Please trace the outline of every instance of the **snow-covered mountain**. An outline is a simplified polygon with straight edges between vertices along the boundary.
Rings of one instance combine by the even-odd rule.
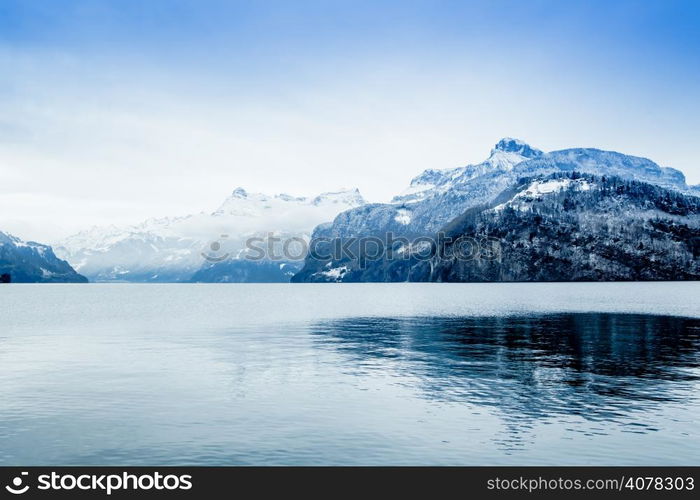
[[[488,158],[483,163],[442,170],[428,169],[413,179],[409,187],[400,194],[394,197],[392,203],[410,203],[424,200],[461,187],[465,187],[472,181],[482,176],[499,172],[504,174],[513,170],[515,166],[526,160],[542,156],[543,152],[530,146],[522,141],[511,138],[505,138],[500,140],[492,150]]]
[[[203,268],[208,281],[226,281],[226,277],[219,277],[217,271],[225,269],[224,262],[239,259],[246,253],[246,240],[255,237],[263,239],[266,246],[269,234],[282,240],[294,237],[309,240],[311,230],[320,223],[331,220],[340,212],[363,204],[364,200],[357,189],[326,193],[312,198],[296,197],[285,194],[271,196],[259,193],[249,193],[238,187],[212,214],[203,213],[180,217],[150,219],[138,225],[123,227],[96,227],[68,237],[56,246],[56,253],[72,263],[81,273],[96,281],[169,282],[189,281],[196,272]]]
[[[646,183],[686,194],[697,195],[697,190],[687,185],[683,174],[678,170],[660,166],[648,159],[589,148],[575,148],[545,153],[517,139],[505,138],[497,143],[486,160],[478,164],[445,170],[426,170],[412,180],[409,187],[387,204],[369,204],[339,214],[332,223],[319,225],[312,236],[318,239],[342,239],[372,236],[384,238],[390,233],[395,237],[414,238],[435,233],[453,219],[470,209],[490,203],[501,193],[517,184],[520,179],[575,171],[600,176],[614,176],[624,180],[632,180]],[[306,260],[305,271],[294,280],[301,281],[320,269],[311,256]]]
[[[498,142],[484,162],[448,170],[426,170],[412,180],[410,186],[388,204],[373,204],[340,214],[332,224],[319,228],[319,236],[342,237],[392,233],[412,236],[433,232],[468,208],[489,202],[506,188],[515,184],[519,178],[550,174],[557,172],[579,171],[596,175],[613,175],[624,179],[637,180],[684,192],[692,192],[692,188],[686,185],[684,176],[680,171],[662,167],[650,160],[618,153],[589,148],[576,148],[545,153],[517,139],[505,138]]]
[[[564,172],[525,180],[496,205],[477,213],[464,213],[443,229],[457,242],[463,234],[473,238],[498,237],[498,259],[457,259],[447,244],[437,249],[435,258],[412,273],[415,279],[435,281],[582,281],[637,280],[700,280],[700,197],[637,181],[623,180],[618,177]]]
[[[556,173],[523,179],[517,185],[506,190],[488,205],[469,209],[440,229],[442,237],[402,245],[378,259],[368,259],[361,266],[358,260],[347,259],[307,260],[304,269],[294,277],[294,281],[326,282],[403,281],[481,282],[486,281],[608,281],[631,280],[700,280],[700,197],[642,182],[611,176],[597,176],[573,171]]]
[[[6,276],[3,280],[22,283],[45,282],[73,282],[78,283],[87,282],[86,278],[77,273],[67,262],[56,257],[51,247],[37,242],[23,240],[10,234],[0,232],[0,275]]]

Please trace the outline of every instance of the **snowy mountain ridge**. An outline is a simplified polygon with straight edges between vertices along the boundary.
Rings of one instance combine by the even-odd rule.
[[[541,156],[543,152],[528,145],[521,140],[510,138],[502,138],[491,151],[489,157],[482,163],[442,170],[430,169],[426,170],[412,180],[408,188],[392,199],[392,203],[409,203],[416,202],[446,191],[458,189],[460,185],[465,184],[478,177],[490,173],[512,171],[515,166],[529,159]]]

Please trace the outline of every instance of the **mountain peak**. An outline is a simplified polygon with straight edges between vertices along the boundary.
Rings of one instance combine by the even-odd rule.
[[[523,141],[515,138],[505,137],[499,141],[491,152],[493,154],[498,151],[501,151],[509,153],[515,153],[527,158],[533,158],[544,154],[541,150],[532,147]]]
[[[249,195],[245,189],[241,187],[236,187],[232,192],[231,196],[237,198],[245,198]]]

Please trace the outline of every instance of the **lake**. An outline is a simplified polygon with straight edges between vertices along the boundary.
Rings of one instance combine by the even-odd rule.
[[[0,465],[318,465],[433,464],[466,465],[700,465],[700,283],[387,284],[176,284],[0,285]]]

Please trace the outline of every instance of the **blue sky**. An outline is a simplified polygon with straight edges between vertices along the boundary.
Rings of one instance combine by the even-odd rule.
[[[644,156],[684,171],[692,183],[700,182],[698,143],[700,131],[700,1],[642,1],[324,2],[142,1],[78,1],[0,0],[0,201],[0,228],[28,238],[51,240],[92,224],[136,222],[151,216],[175,215],[214,209],[233,188],[306,195],[357,185],[369,200],[388,200],[424,168],[449,168],[484,159],[499,137],[514,135],[544,150],[589,146]]]

